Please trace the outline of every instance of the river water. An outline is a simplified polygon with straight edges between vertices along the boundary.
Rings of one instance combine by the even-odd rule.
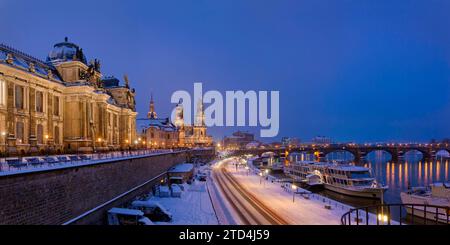
[[[384,196],[384,202],[392,204],[401,204],[400,193],[407,190],[409,185],[413,187],[418,186],[426,186],[432,183],[437,182],[449,181],[450,169],[450,162],[449,157],[439,156],[435,159],[428,161],[422,160],[422,155],[417,152],[405,155],[405,158],[397,162],[391,162],[389,153],[381,152],[370,153],[365,162],[358,165],[361,165],[370,168],[372,175],[376,178],[378,182],[385,184],[389,187]],[[379,204],[382,200],[375,200],[351,197],[325,190],[320,192],[322,194],[336,200],[356,207],[361,206],[366,206]],[[351,160],[351,154],[345,153],[338,153],[327,156],[327,160]],[[393,218],[399,220],[399,214],[394,211]]]

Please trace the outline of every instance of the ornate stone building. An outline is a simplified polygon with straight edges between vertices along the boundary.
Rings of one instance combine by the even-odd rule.
[[[69,42],[66,37],[64,42],[55,44],[45,62],[7,46],[0,44],[0,152],[11,154],[28,154],[50,152],[90,152],[94,150],[104,150],[124,148],[133,142],[136,136],[135,123],[136,117],[134,95],[134,90],[129,87],[128,77],[125,77],[125,85],[120,85],[119,79],[111,78],[102,79],[100,68],[100,62],[95,60],[88,63],[82,49],[74,43]]]
[[[146,141],[145,143],[148,148],[165,148],[188,147],[207,146],[211,146],[213,142],[212,137],[207,135],[207,128],[204,122],[203,106],[201,102],[199,103],[195,125],[185,125],[183,117],[183,111],[181,103],[177,104],[175,111],[176,111],[175,119],[173,123],[171,122],[170,118],[157,118],[154,105],[153,96],[150,102],[150,109],[148,113],[148,118],[144,120],[145,125],[143,129],[143,134]]]

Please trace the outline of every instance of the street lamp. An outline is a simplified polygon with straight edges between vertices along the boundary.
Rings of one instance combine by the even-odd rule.
[[[260,179],[260,185],[262,183],[262,179],[263,173],[261,172],[259,173]]]
[[[249,174],[249,167],[247,165],[245,168],[247,171],[247,177]]]
[[[388,216],[385,214],[378,214],[378,220],[384,222],[385,224],[388,220]]]
[[[297,189],[297,186],[294,184],[292,184],[291,188],[292,188],[293,195],[293,199],[292,200],[294,204],[295,201],[295,193]]]
[[[48,143],[49,136],[47,133],[45,136],[45,149],[47,157],[49,154],[49,147],[48,145],[49,141]]]

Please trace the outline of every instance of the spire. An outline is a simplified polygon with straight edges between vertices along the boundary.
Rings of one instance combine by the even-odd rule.
[[[202,99],[199,99],[198,101],[196,115],[195,126],[204,126],[204,117],[203,104]]]
[[[153,94],[151,93],[150,107],[149,110],[148,114],[148,118],[152,119],[156,119],[157,117],[157,115],[155,111],[154,105]]]

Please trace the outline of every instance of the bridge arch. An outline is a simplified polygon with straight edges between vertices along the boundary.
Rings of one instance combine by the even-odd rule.
[[[365,154],[366,157],[370,157],[368,156],[376,154],[374,155],[377,157],[382,157],[377,155],[378,154],[384,154],[382,153],[389,155],[389,160],[392,160],[393,158],[393,152],[390,151],[385,149],[370,149],[372,150],[368,150]]]
[[[449,157],[450,155],[450,151],[447,149],[440,149],[436,151],[436,156],[444,156]]]
[[[290,161],[294,161],[292,162],[299,161],[305,161],[314,160],[313,152],[305,150],[295,150],[297,151],[290,152],[288,156],[289,160]]]
[[[356,152],[350,150],[344,149],[335,149],[337,150],[327,151],[329,152],[324,152],[324,155],[325,159],[330,160],[334,160],[336,159],[331,159],[329,158],[334,158],[336,153],[337,154],[341,153],[345,154],[343,159],[337,159],[340,160],[355,160],[357,156],[356,157]],[[338,157],[343,157],[341,156],[340,156]]]

